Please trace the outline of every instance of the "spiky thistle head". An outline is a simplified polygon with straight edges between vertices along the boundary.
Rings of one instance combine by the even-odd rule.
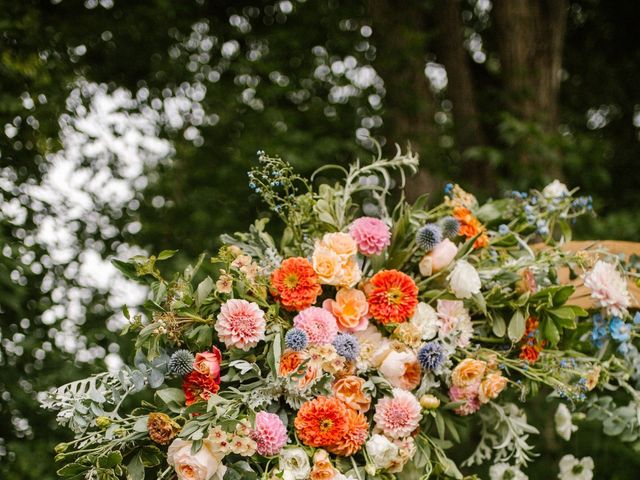
[[[443,237],[451,240],[457,236],[458,236],[460,228],[460,223],[455,217],[451,216],[446,216],[440,221],[441,225],[442,233]]]
[[[308,336],[306,332],[301,329],[297,328],[292,328],[286,333],[285,338],[285,343],[287,347],[295,351],[300,351],[304,349],[308,344]]]
[[[343,333],[339,333],[336,337],[333,342],[333,346],[335,347],[337,353],[348,360],[355,360],[360,352],[360,346],[356,337],[350,334]]]
[[[437,342],[433,341],[427,343],[420,348],[417,355],[419,362],[423,369],[428,371],[432,371],[436,369],[444,362],[445,358],[442,346]]]
[[[419,229],[416,235],[416,243],[418,247],[428,252],[432,250],[437,244],[441,242],[442,238],[442,232],[439,226],[435,224],[431,223],[424,226]]]
[[[185,376],[189,374],[193,369],[193,364],[195,359],[193,354],[189,351],[185,349],[180,349],[173,353],[170,359],[168,367],[169,371],[176,374],[181,376]]]

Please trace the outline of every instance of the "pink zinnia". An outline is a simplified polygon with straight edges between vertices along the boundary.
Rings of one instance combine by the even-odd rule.
[[[479,409],[481,405],[479,397],[479,384],[474,384],[466,388],[452,386],[449,392],[449,396],[453,402],[465,401],[464,403],[454,410],[458,415],[465,416],[475,413]]]
[[[393,388],[393,397],[384,397],[377,403],[374,418],[377,428],[381,430],[387,437],[394,438],[400,438],[408,436],[418,428],[420,421],[422,417],[420,404],[414,395],[407,391],[399,388]]]
[[[376,255],[381,253],[390,243],[391,234],[387,225],[379,219],[371,217],[360,217],[353,222],[350,227],[349,232],[351,236],[357,243],[359,251],[365,255]]]
[[[338,332],[338,327],[335,317],[328,311],[319,307],[308,307],[300,312],[294,319],[294,327],[301,329],[307,333],[310,344],[320,345],[332,343]]]
[[[265,332],[266,322],[264,314],[260,309],[256,303],[246,301],[239,299],[230,299],[222,305],[215,325],[215,329],[220,339],[228,347],[234,347],[245,351],[257,345],[257,343],[265,338]]]
[[[287,441],[287,435],[285,426],[279,416],[275,414],[262,411],[256,414],[254,427],[251,433],[251,437],[257,444],[257,452],[262,455],[267,456],[272,456],[278,454]]]
[[[627,283],[625,279],[613,264],[598,260],[592,270],[587,273],[584,278],[584,285],[588,287],[591,291],[591,297],[596,300],[601,307],[606,309],[610,315],[622,317],[625,314],[630,303],[630,296],[628,290]]]

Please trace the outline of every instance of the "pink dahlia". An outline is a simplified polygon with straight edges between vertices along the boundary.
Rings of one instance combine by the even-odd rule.
[[[418,428],[422,416],[420,404],[414,395],[407,391],[399,388],[393,388],[393,397],[384,397],[377,403],[374,418],[377,428],[381,430],[387,437],[394,438],[400,438],[408,436]]]
[[[287,441],[287,435],[285,426],[279,416],[275,414],[262,411],[256,414],[254,427],[251,433],[251,438],[257,443],[257,452],[262,455],[267,456],[272,456],[278,454]]]
[[[350,227],[349,232],[352,238],[356,241],[359,251],[365,255],[376,255],[381,253],[390,243],[391,234],[387,225],[382,221],[376,218],[370,217],[360,217],[353,222]]]
[[[587,273],[584,278],[584,285],[588,287],[591,291],[591,297],[597,301],[600,307],[605,308],[610,315],[622,317],[625,314],[630,303],[630,296],[628,290],[627,283],[625,279],[613,264],[598,260],[592,270]]]
[[[228,347],[234,347],[245,351],[257,345],[257,343],[265,338],[265,331],[266,323],[264,312],[254,303],[239,299],[230,299],[222,305],[215,326],[216,331],[221,341]]]
[[[331,344],[335,338],[338,332],[338,327],[335,317],[329,311],[319,307],[308,307],[300,312],[294,319],[294,327],[301,329],[308,335],[309,343],[317,345]]]
[[[467,387],[460,387],[452,386],[449,392],[449,396],[453,402],[464,402],[459,407],[454,410],[458,415],[465,416],[475,413],[479,409],[481,405],[479,397],[479,384],[473,384]]]

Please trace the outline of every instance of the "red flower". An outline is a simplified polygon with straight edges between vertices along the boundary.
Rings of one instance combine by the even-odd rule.
[[[280,267],[271,274],[271,280],[272,294],[286,309],[299,311],[315,304],[317,298],[322,291],[317,275],[309,261],[304,258],[298,257],[285,259]]]
[[[218,392],[220,380],[208,375],[203,374],[194,369],[192,372],[185,377],[182,387],[185,394],[186,402],[185,402],[187,406],[199,401],[205,401]]]
[[[418,289],[412,278],[402,272],[395,270],[383,270],[374,275],[371,279],[368,286],[369,296],[368,295],[369,309],[369,313],[378,321],[383,324],[404,322],[413,315],[415,308],[418,303]]]

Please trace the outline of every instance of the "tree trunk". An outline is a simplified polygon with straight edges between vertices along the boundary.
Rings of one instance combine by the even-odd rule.
[[[522,120],[540,122],[549,132],[558,125],[558,96],[561,79],[562,58],[568,6],[567,0],[495,0],[493,6],[498,38],[498,45],[504,84],[506,88],[511,112]]]
[[[425,72],[427,57],[427,38],[425,32],[425,8],[416,0],[399,3],[392,0],[369,0],[368,11],[372,21],[373,34],[377,51],[374,66],[385,83],[384,114],[383,134],[387,144],[399,143],[403,148],[409,142],[413,149],[424,157],[437,135],[434,120],[434,100]],[[431,180],[423,169],[419,174],[410,180],[407,186],[407,193],[411,198],[433,187]]]
[[[464,35],[461,22],[460,0],[439,0],[434,11],[436,22],[439,28],[436,44],[436,52],[438,61],[443,64],[447,72],[447,96],[451,100],[454,126],[457,146],[461,152],[470,147],[485,144],[485,139],[478,113],[472,76],[469,63],[469,56],[464,47]]]

